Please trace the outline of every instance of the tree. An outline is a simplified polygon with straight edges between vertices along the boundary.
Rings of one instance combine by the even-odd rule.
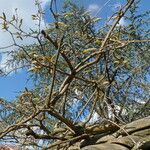
[[[35,88],[31,90],[25,88],[19,96],[12,102],[8,102],[7,100],[1,99],[1,127],[0,136],[3,141],[11,141],[22,144],[22,146],[30,146],[41,149],[58,149],[68,147],[74,143],[95,134],[93,129],[97,124],[105,126],[104,132],[112,132],[117,130],[121,125],[136,119],[149,115],[149,84],[148,86],[149,61],[148,57],[149,39],[148,35],[149,29],[146,22],[148,12],[137,16],[136,12],[138,3],[133,0],[128,0],[125,6],[120,8],[110,19],[109,23],[105,26],[98,29],[98,23],[100,19],[92,16],[83,8],[81,8],[69,1],[65,3],[64,8],[61,14],[57,11],[56,1],[52,0],[50,6],[50,11],[55,21],[49,24],[45,28],[41,29],[41,20],[44,13],[40,6],[40,3],[36,2],[39,12],[31,17],[38,22],[38,30],[31,29],[27,34],[22,28],[23,20],[18,18],[17,15],[13,15],[11,20],[8,20],[4,12],[1,17],[3,24],[3,29],[10,34],[14,42],[13,46],[17,47],[17,50],[10,52],[11,58],[7,64],[21,68],[26,68],[30,74],[30,76],[35,82]],[[16,40],[24,40],[28,37],[33,38],[35,42],[28,45],[19,45]],[[130,22],[125,26],[119,25],[119,22],[123,16]],[[91,122],[91,118],[97,113],[97,120]],[[16,31],[14,34],[11,30],[12,26]],[[101,132],[101,128],[99,130],[95,132]],[[142,17],[145,17],[143,21]]]

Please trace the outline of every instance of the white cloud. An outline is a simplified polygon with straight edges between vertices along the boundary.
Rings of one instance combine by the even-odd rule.
[[[114,11],[119,10],[120,10],[122,6],[121,3],[117,3],[112,6],[112,10],[116,10]]]
[[[41,3],[42,7],[43,7],[52,0],[41,0]]]
[[[117,25],[118,26],[122,26],[123,27],[127,25],[127,22],[126,22],[124,17],[122,17]],[[117,19],[117,15],[115,16],[114,16],[110,18],[108,18],[108,24],[113,24],[113,22]]]
[[[3,53],[2,56],[0,63],[0,70],[5,74],[9,74],[10,76],[13,72],[14,73],[16,67],[17,66],[13,66],[13,64],[9,63],[10,58],[11,60],[11,55],[7,54],[8,53]],[[18,65],[17,65],[18,68],[20,66]]]
[[[99,120],[100,117],[99,116],[95,111],[92,116],[92,117],[89,122],[90,124],[94,124],[95,122]]]
[[[122,4],[118,2],[119,3],[116,3],[112,5],[111,6],[112,11],[113,11],[117,12],[118,11],[122,8]],[[126,26],[127,24],[127,22],[126,22],[124,17],[122,17],[117,25],[118,26]],[[110,25],[117,17],[117,15],[113,17],[112,16],[111,20],[109,20]]]
[[[8,72],[10,69],[7,67],[6,69],[6,65],[8,58],[10,58],[7,54],[3,54],[0,62],[0,70],[1,68],[4,72]]]
[[[122,17],[119,22],[118,25],[119,26],[126,26],[127,24],[124,17]]]
[[[18,15],[20,19],[23,18],[23,23],[22,28],[27,31],[29,30],[29,28],[35,29],[39,27],[35,24],[37,24],[37,21],[33,21],[31,15],[37,13],[37,8],[35,5],[35,0],[1,0],[0,9],[0,16],[2,16],[2,13],[5,12],[7,19],[12,18],[12,16],[15,12],[16,7],[17,9]],[[8,46],[12,44],[13,44],[12,38],[10,36],[7,32],[2,31],[1,26],[0,27],[0,48],[3,47]],[[26,38],[25,40],[21,41],[22,40],[17,40],[18,44],[32,43],[34,40],[30,38]],[[8,57],[7,56],[3,54],[2,57],[2,59],[0,63],[0,68],[4,67],[4,65],[8,59]],[[44,6],[51,0],[39,0],[42,2],[41,5],[44,9]],[[0,49],[0,52],[4,52],[10,50],[10,51],[14,49],[12,48],[9,48],[5,49]],[[41,27],[43,28],[45,27],[45,23],[43,19],[41,22]],[[12,30],[10,31],[15,32],[15,29],[11,28]],[[3,20],[0,20],[0,24],[2,21]]]
[[[6,0],[1,0],[0,10],[0,14],[1,16],[3,12],[5,12],[8,19],[13,17],[12,16],[14,13],[15,15],[15,11],[16,7],[18,10],[17,10],[19,18],[23,18],[23,26],[22,26],[24,30],[28,30],[29,28],[33,28],[33,29],[37,28],[37,22],[32,20],[31,14],[32,15],[37,13],[37,8],[34,4],[34,0],[12,0],[14,1]],[[0,29],[0,47],[5,47],[7,45],[12,44],[12,41],[8,33],[5,32]],[[48,0],[42,0],[43,3],[41,4],[44,6]],[[44,27],[44,20],[42,20],[42,24]],[[1,22],[3,20],[0,20],[0,24]],[[14,31],[14,29],[11,30]]]
[[[90,4],[88,7],[88,11],[92,14],[97,13],[97,11],[98,11],[100,7],[96,4]]]

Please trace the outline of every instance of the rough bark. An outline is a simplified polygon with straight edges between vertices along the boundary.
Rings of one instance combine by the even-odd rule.
[[[126,125],[120,127],[120,129],[112,133],[105,134],[103,133],[98,133],[92,136],[85,140],[80,142],[80,144],[75,145],[69,148],[71,150],[80,150],[78,149],[85,150],[135,150],[139,149],[144,150],[149,150],[150,148],[150,116],[148,117],[134,121]]]

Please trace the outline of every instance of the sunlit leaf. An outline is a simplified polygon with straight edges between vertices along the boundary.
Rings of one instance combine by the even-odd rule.
[[[86,54],[97,50],[97,48],[88,48],[90,49],[86,49],[81,52],[84,54]]]

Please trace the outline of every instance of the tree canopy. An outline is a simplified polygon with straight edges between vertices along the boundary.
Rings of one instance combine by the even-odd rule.
[[[105,20],[92,15],[83,7],[78,6],[70,1],[65,2],[63,8],[60,12],[57,9],[57,1],[51,0],[50,5],[50,17],[53,17],[52,21],[48,23],[44,27],[41,25],[44,12],[41,8],[40,4],[37,0],[35,4],[38,9],[37,14],[32,15],[32,19],[37,21],[38,29],[31,29],[27,32],[22,28],[23,20],[18,17],[19,14],[14,14],[10,20],[4,12],[0,18],[2,21],[2,28],[11,35],[13,42],[12,46],[16,49],[8,52],[11,57],[6,67],[10,66],[14,69],[12,71],[22,68],[27,70],[34,83],[34,89],[25,88],[14,100],[10,102],[4,99],[0,98],[0,137],[3,142],[9,142],[18,143],[25,147],[30,147],[38,149],[57,149],[66,148],[76,142],[95,134],[93,128],[97,125],[103,125],[106,127],[104,132],[112,132],[117,130],[121,126],[134,120],[148,116],[150,113],[149,89],[150,74],[149,59],[150,55],[149,50],[150,34],[150,30],[148,22],[149,18],[149,12],[137,13],[139,1],[127,0],[125,5],[118,9],[102,27],[101,22]],[[33,43],[27,44],[19,44],[28,38],[32,38]],[[123,17],[127,23],[126,25],[119,24]],[[16,32],[11,32],[13,27]],[[4,71],[2,75],[8,75]]]

